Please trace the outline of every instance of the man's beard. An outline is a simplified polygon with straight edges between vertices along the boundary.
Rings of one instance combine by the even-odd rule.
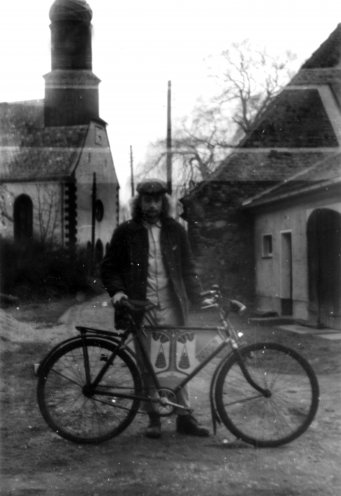
[[[144,219],[150,222],[156,222],[158,221],[160,217],[160,213],[157,211],[152,210],[148,210],[143,213]]]

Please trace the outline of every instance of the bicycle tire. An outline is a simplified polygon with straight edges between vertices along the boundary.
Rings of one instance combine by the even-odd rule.
[[[257,447],[276,447],[291,442],[305,432],[315,417],[318,408],[319,398],[319,385],[315,374],[311,366],[300,354],[293,350],[277,343],[256,343],[239,349],[228,356],[216,381],[215,398],[218,415],[227,428],[238,438]],[[246,379],[241,369],[238,352],[253,380],[261,387],[268,390],[271,395],[267,397],[255,390]]]
[[[88,337],[84,339],[79,338],[60,347],[47,360],[39,374],[37,392],[38,404],[43,417],[55,433],[71,441],[78,443],[99,443],[107,440],[121,433],[132,421],[138,411],[140,400],[127,398],[115,397],[115,391],[120,393],[141,394],[142,386],[140,374],[134,362],[127,352],[117,349],[117,345],[109,340],[98,337]],[[111,396],[102,396],[98,393],[91,396],[85,395],[83,388],[86,384],[85,374],[84,345],[86,346],[89,358],[89,370],[92,381],[112,352],[116,350],[117,355],[99,385],[102,391],[110,392]]]

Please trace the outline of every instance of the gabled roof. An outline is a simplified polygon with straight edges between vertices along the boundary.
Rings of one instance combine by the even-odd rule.
[[[88,130],[88,126],[74,126],[65,128],[61,127],[44,129],[31,138],[28,146],[10,145],[4,145],[0,146],[0,180],[4,181],[15,180],[42,180],[66,177],[71,175],[80,153]]]
[[[274,100],[256,122],[255,128],[242,141],[240,146],[245,148],[260,147],[323,147],[338,146],[339,142],[332,124],[333,118],[329,111],[329,106],[341,101],[341,25],[340,23],[327,39],[302,66],[296,75]],[[330,90],[330,102],[325,94],[323,100],[321,90],[324,85]]]
[[[323,160],[326,156],[326,151],[312,150],[309,151],[284,149],[280,150],[262,149],[253,150],[240,148],[234,151],[207,180],[200,183],[186,196],[186,202],[196,195],[210,183],[225,183],[258,182],[263,184],[270,183],[272,184],[281,182],[289,176],[296,174],[302,170],[302,168],[307,169],[319,161]],[[327,156],[332,156],[336,153],[331,148]]]
[[[300,147],[309,148],[327,147],[338,146],[338,141],[323,103],[320,95],[317,89],[291,89],[288,86],[272,103],[258,125],[243,141],[242,148],[263,147],[291,147],[296,148]]]
[[[302,66],[302,69],[311,69],[324,68],[341,67],[341,22],[336,28],[330,35],[327,40],[323,42],[320,46]]]
[[[35,102],[22,102],[11,104],[0,104],[0,181],[44,180],[70,177],[85,141],[89,126],[42,127],[43,101]]]
[[[340,150],[341,140],[341,23],[335,30],[302,67],[298,73],[258,118],[252,130],[241,141],[235,151],[226,157],[209,179],[196,186],[186,197],[185,201],[190,201],[209,182],[253,181],[279,183],[303,171],[312,171],[311,167],[328,159]],[[320,172],[322,175],[328,171],[323,168]],[[307,177],[302,175],[302,181]]]

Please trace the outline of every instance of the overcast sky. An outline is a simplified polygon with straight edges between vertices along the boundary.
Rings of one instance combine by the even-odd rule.
[[[197,97],[208,92],[207,57],[218,54],[233,43],[247,38],[257,45],[279,54],[288,49],[297,54],[299,63],[307,59],[329,35],[341,20],[341,2],[337,0],[233,0],[123,0],[87,0],[93,11],[93,72],[103,81],[100,85],[100,115],[108,124],[108,132],[116,168],[123,191],[129,175],[129,146],[133,146],[135,162],[142,161],[149,142],[166,134],[166,113],[167,81],[172,80],[173,119],[190,112]],[[48,12],[53,0],[0,0],[0,59],[2,67],[0,82],[0,101],[15,101],[44,98],[44,84],[43,75],[50,71],[50,37]]]

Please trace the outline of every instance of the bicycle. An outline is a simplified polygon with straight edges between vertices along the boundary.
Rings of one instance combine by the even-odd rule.
[[[276,447],[293,441],[306,431],[316,415],[319,401],[319,385],[312,367],[298,352],[280,344],[269,342],[263,342],[245,345],[239,343],[239,334],[229,319],[229,312],[243,313],[246,307],[237,300],[229,300],[226,304],[219,288],[215,286],[203,295],[210,300],[206,308],[217,308],[221,325],[209,327],[151,327],[152,331],[190,332],[204,330],[217,332],[222,342],[187,375],[172,388],[162,387],[145,348],[139,337],[146,327],[138,328],[133,314],[147,308],[148,302],[135,302],[127,300],[125,304],[129,311],[129,321],[126,330],[111,331],[82,326],[75,326],[81,334],[56,345],[39,365],[37,395],[39,407],[43,417],[55,433],[75,443],[98,443],[116,436],[129,426],[138,412],[141,402],[155,402],[158,406],[160,416],[167,416],[184,407],[176,403],[176,394],[210,362],[216,357],[220,357],[223,351],[229,349],[229,354],[222,357],[212,376],[210,387],[210,399],[213,429],[216,434],[217,424],[223,423],[235,437],[257,447]],[[146,366],[152,375],[158,396],[144,394],[141,376],[131,344],[133,337],[140,348]]]

